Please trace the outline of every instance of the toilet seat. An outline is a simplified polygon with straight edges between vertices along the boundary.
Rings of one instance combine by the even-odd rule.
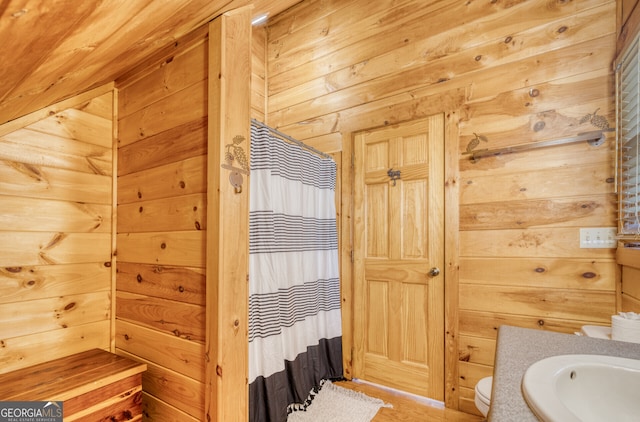
[[[475,385],[475,397],[474,401],[476,406],[481,413],[486,417],[488,413],[490,405],[492,384],[492,377],[487,377],[482,379]]]

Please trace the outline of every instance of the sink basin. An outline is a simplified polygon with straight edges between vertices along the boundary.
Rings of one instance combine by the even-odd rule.
[[[640,414],[640,360],[600,355],[560,355],[541,360],[531,365],[525,372],[522,383],[522,390],[526,402],[539,419],[545,422],[638,421]]]

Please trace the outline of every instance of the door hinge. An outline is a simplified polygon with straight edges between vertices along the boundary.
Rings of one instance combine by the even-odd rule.
[[[354,263],[354,251],[352,250],[351,249],[350,254],[351,263]]]

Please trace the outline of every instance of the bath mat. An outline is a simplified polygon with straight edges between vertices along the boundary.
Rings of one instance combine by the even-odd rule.
[[[305,403],[290,405],[287,422],[317,422],[321,421],[342,422],[370,422],[381,407],[393,407],[389,404],[385,404],[382,400],[370,397],[363,393],[343,388],[334,384],[327,380],[322,380],[318,391],[312,391]]]

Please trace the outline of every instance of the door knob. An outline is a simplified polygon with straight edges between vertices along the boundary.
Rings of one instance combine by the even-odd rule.
[[[440,272],[439,268],[435,267],[433,267],[428,271],[428,275],[431,277],[439,276]]]

